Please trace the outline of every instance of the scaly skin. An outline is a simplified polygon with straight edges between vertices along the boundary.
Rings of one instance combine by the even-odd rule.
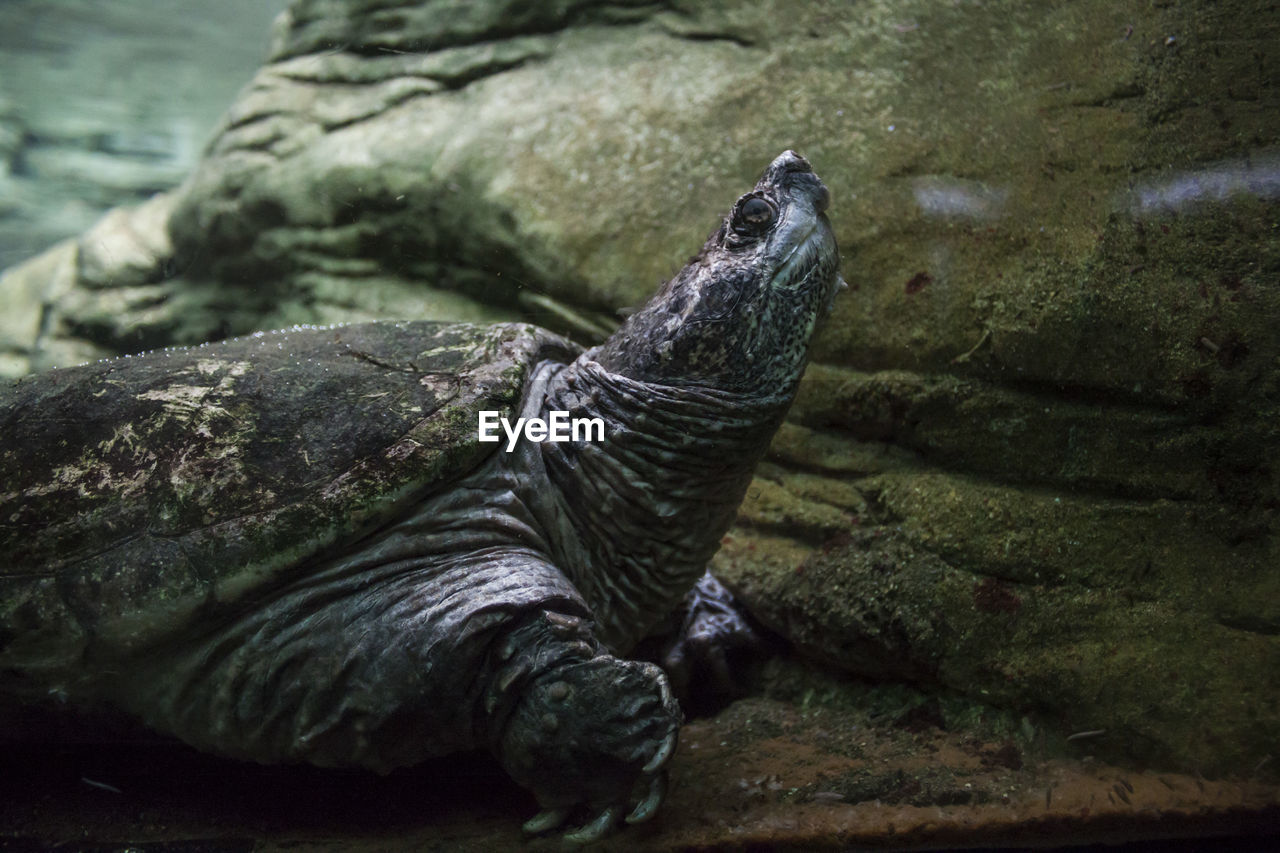
[[[544,811],[525,824],[529,832],[543,832],[561,825],[577,805],[586,805],[597,817],[587,825],[565,837],[571,841],[592,841],[609,833],[624,813],[629,824],[652,818],[666,793],[666,765],[675,748],[681,716],[660,669],[651,664],[618,659],[601,650],[583,621],[546,611],[537,619],[517,631],[499,648],[498,657],[506,655],[486,699],[494,752],[513,779],[534,793]],[[640,801],[632,806],[632,793],[641,790]]]
[[[737,664],[750,659],[759,659],[770,653],[769,642],[751,623],[731,592],[708,572],[697,583],[674,614],[680,621],[661,645],[658,658],[675,694],[684,707],[706,708],[746,693]]]

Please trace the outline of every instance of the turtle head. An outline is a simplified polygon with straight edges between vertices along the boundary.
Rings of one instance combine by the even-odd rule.
[[[813,330],[828,312],[835,293],[843,285],[838,272],[839,252],[825,212],[830,194],[804,158],[787,150],[770,164],[751,192],[744,194],[694,258],[607,341],[588,355],[606,369],[637,380],[669,385],[714,387],[725,390],[778,389],[795,382],[803,371]]]

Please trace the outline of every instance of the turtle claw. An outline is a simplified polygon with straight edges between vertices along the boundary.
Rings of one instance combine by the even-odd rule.
[[[664,770],[651,779],[648,795],[633,810],[624,820],[629,824],[642,823],[652,818],[665,798],[668,785],[668,772]]]
[[[653,756],[642,769],[643,774],[652,774],[665,765],[674,751],[678,740],[678,729],[674,729],[664,739],[662,744],[655,752]]]
[[[568,842],[585,844],[601,840],[614,830],[622,809],[617,806],[609,806],[604,809],[594,820],[577,830],[565,834],[564,840]]]
[[[551,808],[542,811],[522,825],[522,829],[526,834],[535,835],[543,833],[556,828],[562,824],[568,815],[570,810],[566,809]]]

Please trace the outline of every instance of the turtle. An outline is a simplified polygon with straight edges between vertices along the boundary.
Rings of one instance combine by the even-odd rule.
[[[720,222],[696,255],[604,343],[587,350],[526,322],[482,325],[411,321],[294,328],[58,369],[15,380],[0,395],[0,695],[12,702],[109,709],[207,752],[244,760],[389,770],[455,751],[486,748],[542,808],[524,827],[536,834],[582,821],[566,838],[587,842],[658,811],[682,716],[660,667],[625,656],[701,579],[796,391],[814,333],[842,285],[827,190],[804,157],[786,150]],[[512,440],[486,441],[485,418],[527,425]],[[604,430],[556,430],[556,413]]]

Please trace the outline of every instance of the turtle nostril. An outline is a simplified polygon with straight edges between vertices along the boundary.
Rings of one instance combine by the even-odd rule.
[[[801,175],[813,176],[812,167],[806,159],[792,150],[786,150],[772,161],[761,177],[761,183],[777,184],[786,182],[788,176]]]
[[[771,165],[771,167],[783,172],[812,172],[812,168],[807,159],[792,150],[788,149],[776,158]]]

